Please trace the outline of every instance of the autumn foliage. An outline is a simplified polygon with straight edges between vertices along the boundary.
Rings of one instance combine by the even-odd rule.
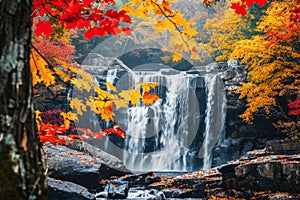
[[[244,16],[247,14],[247,10],[246,9],[250,7],[255,3],[256,3],[261,6],[264,6],[267,2],[267,0],[240,0],[242,1],[232,3],[231,8],[234,9],[237,14]]]
[[[62,143],[76,139],[96,138],[100,139],[109,133],[113,133],[125,138],[126,134],[117,126],[107,130],[100,129],[96,132],[80,127],[73,127],[74,122],[89,109],[105,121],[114,121],[115,110],[140,105],[148,106],[159,100],[158,96],[150,91],[159,85],[155,83],[138,83],[127,89],[119,91],[112,83],[105,83],[105,88],[95,85],[95,79],[90,72],[82,69],[74,60],[75,47],[71,44],[71,38],[78,37],[79,31],[88,39],[99,36],[123,34],[127,37],[131,37],[136,43],[151,42],[162,36],[167,36],[167,44],[161,44],[161,48],[173,53],[172,57],[166,56],[161,60],[177,62],[184,56],[196,60],[201,59],[201,52],[204,48],[217,61],[225,61],[229,59],[238,59],[241,64],[245,64],[248,71],[248,80],[238,90],[240,97],[247,99],[247,108],[241,116],[247,123],[252,123],[256,113],[261,112],[269,116],[275,115],[285,119],[279,123],[281,127],[286,126],[292,127],[296,131],[300,125],[299,118],[299,75],[300,71],[299,60],[300,56],[299,43],[299,25],[300,13],[299,0],[268,1],[264,0],[230,0],[220,6],[215,5],[223,3],[218,0],[204,0],[198,2],[207,7],[215,7],[215,15],[204,15],[210,17],[203,26],[207,31],[204,37],[195,19],[202,19],[201,14],[190,16],[183,14],[175,6],[177,0],[130,0],[122,6],[119,1],[111,0],[71,0],[67,1],[59,0],[34,0],[32,10],[32,20],[33,28],[32,44],[33,48],[30,57],[30,64],[33,77],[32,84],[36,87],[44,86],[53,93],[53,99],[60,95],[54,88],[59,83],[66,84],[59,88],[63,90],[72,86],[76,91],[86,95],[79,95],[69,101],[69,111],[58,111],[56,124],[39,119],[43,114],[36,112],[37,121],[41,121],[39,127],[41,142]],[[143,35],[143,40],[133,37],[131,33]],[[150,27],[150,31],[143,29]]]
[[[30,57],[30,65],[33,76],[32,85],[38,88],[45,86],[51,92],[53,98],[57,98],[61,92],[56,89],[63,90],[73,87],[80,95],[69,100],[69,111],[53,110],[42,112],[38,110],[35,111],[38,132],[41,142],[50,142],[53,144],[65,144],[73,141],[77,139],[83,140],[91,138],[102,139],[103,136],[113,133],[125,139],[126,135],[115,123],[114,127],[104,130],[100,127],[98,131],[94,132],[88,129],[74,126],[74,122],[79,120],[77,118],[89,109],[106,121],[114,121],[114,109],[127,108],[130,106],[135,106],[142,102],[146,105],[152,104],[160,98],[155,94],[149,94],[150,89],[159,86],[155,83],[141,83],[126,90],[119,91],[110,83],[106,83],[107,90],[95,85],[95,79],[92,74],[82,69],[74,60],[75,47],[70,42],[71,37],[77,37],[77,31],[82,29],[84,37],[90,39],[95,36],[103,36],[111,34],[115,35],[122,33],[129,34],[131,30],[127,25],[131,23],[131,19],[124,10],[118,10],[116,6],[116,2],[112,0],[100,1],[87,0],[81,1],[36,0],[33,2],[32,13],[34,35],[32,37],[33,48]],[[34,89],[34,93],[36,97],[44,94],[38,94],[39,90]],[[66,86],[55,87],[62,83]]]
[[[299,42],[300,38],[299,19],[299,0],[272,1],[267,4],[266,8],[261,11],[254,10],[247,12],[246,8],[256,2],[260,7],[266,4],[266,1],[229,1],[227,7],[222,7],[220,14],[217,14],[215,18],[207,21],[206,26],[208,33],[212,35],[207,43],[202,44],[217,61],[225,61],[231,59],[237,60],[246,67],[248,74],[248,79],[245,83],[241,83],[241,87],[236,91],[240,94],[240,98],[245,98],[247,102],[247,107],[245,111],[241,116],[247,123],[252,123],[255,119],[256,114],[260,113],[268,117],[273,117],[281,119],[275,126],[286,132],[291,133],[292,137],[296,136],[299,132],[300,124],[299,108],[300,82],[299,78],[300,70],[299,60],[300,56]],[[260,16],[253,15],[260,13]],[[228,8],[233,8],[235,12]],[[254,18],[257,22],[253,23]]]
[[[54,145],[60,144],[61,145],[65,145],[69,142],[72,142],[76,140],[82,140],[97,139],[102,140],[104,135],[105,136],[112,133],[117,135],[123,138],[126,138],[126,133],[124,133],[122,129],[117,125],[112,128],[107,129],[103,131],[101,128],[98,131],[94,132],[89,129],[77,127],[75,127],[73,123],[67,127],[62,115],[66,114],[59,110],[52,110],[41,112],[35,110],[37,128],[39,133],[39,136],[41,143],[49,142]]]
[[[99,1],[89,0],[84,0],[80,1],[76,0],[67,1],[61,0],[34,0],[32,8],[32,18],[35,25],[35,31],[36,36],[40,36],[42,34],[48,38],[51,34],[55,34],[57,30],[62,29],[71,30],[73,29],[84,30],[84,36],[90,39],[96,35],[101,37],[110,34],[115,35],[121,33],[129,34],[131,29],[127,26],[122,26],[121,23],[127,24],[131,24],[131,19],[124,10],[116,10],[116,2],[113,0],[103,0]]]

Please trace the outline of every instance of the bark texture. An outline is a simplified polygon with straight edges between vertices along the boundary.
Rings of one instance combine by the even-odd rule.
[[[32,0],[23,0],[19,1],[13,0],[0,0],[0,100],[0,200],[4,199],[8,200],[13,199],[46,199],[45,192],[45,179],[43,175],[42,165],[38,141],[35,133],[34,122],[32,98],[31,77],[29,63],[30,46],[31,24],[31,8]]]

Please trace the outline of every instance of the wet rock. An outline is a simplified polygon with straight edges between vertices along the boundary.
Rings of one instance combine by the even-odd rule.
[[[237,186],[237,178],[235,172],[235,167],[239,166],[237,165],[239,164],[229,164],[222,166],[219,170],[222,174],[222,178],[223,186],[225,189],[232,188],[236,188]]]
[[[121,178],[120,179],[120,180],[129,182],[130,186],[137,187],[142,186],[146,186],[151,184],[155,182],[158,182],[162,179],[158,176],[155,176],[153,172],[146,172],[148,173],[144,173],[135,175],[131,175],[125,176]]]
[[[262,156],[253,158],[254,152],[248,154],[248,159],[247,156],[243,157],[240,161],[235,161],[235,163],[225,165],[220,168],[220,172],[222,173],[222,179],[224,187],[228,189],[233,188],[237,189],[242,188],[250,189],[259,191],[263,191],[268,190],[275,191],[299,192],[300,184],[300,163],[299,159],[300,155],[278,155]],[[263,151],[260,152],[262,155]]]
[[[85,150],[87,153],[68,148],[64,146],[58,145],[54,146],[50,144],[44,145],[43,147],[46,153],[46,159],[49,166],[49,170],[48,175],[53,178],[61,180],[68,181],[78,184],[85,187],[89,189],[95,189],[99,186],[100,180],[114,176],[123,175],[130,172],[123,166],[122,166],[121,162],[112,156],[95,148],[91,148],[88,144],[80,143],[83,144],[83,149],[78,150]],[[115,167],[107,166],[111,165]]]
[[[223,77],[224,80],[227,81],[232,79],[236,77],[237,74],[236,71],[235,71],[232,69],[228,70],[227,70],[222,74],[224,74]]]
[[[108,183],[105,189],[106,192],[107,190],[108,197],[114,199],[124,199],[128,196],[129,186],[128,182],[127,181],[113,180]]]
[[[49,171],[48,175],[53,178],[61,180],[68,181],[81,185],[89,189],[98,187],[99,177],[99,170],[101,165],[102,165],[99,159],[93,157],[87,154],[82,153],[68,148],[64,146],[58,145],[54,146],[50,144],[43,147],[46,153],[46,157],[49,167]]]
[[[164,182],[155,182],[155,183],[148,185],[147,188],[152,189],[161,190],[168,187],[168,183]]]
[[[227,62],[217,62],[218,67],[219,71],[224,71],[228,70],[229,65],[228,64]]]
[[[263,137],[256,137],[254,142],[254,146],[253,148],[258,150],[260,149],[264,149],[266,147],[266,143],[268,140],[267,138]]]
[[[254,144],[253,140],[249,140],[249,141],[244,142],[243,147],[241,151],[241,153],[242,155],[246,155],[247,152],[253,149]]]
[[[218,145],[214,147],[212,155],[213,156],[212,161],[212,167],[220,166],[226,163],[227,163],[228,160],[235,160],[240,158],[241,156],[242,143],[240,139],[227,139],[223,141],[221,145]]]
[[[76,141],[71,143],[70,144],[69,142],[68,147],[75,150],[86,153],[101,160],[99,161],[103,164],[102,167],[106,166],[110,168],[109,169],[103,170],[101,170],[103,173],[107,171],[106,176],[103,176],[102,179],[106,179],[110,177],[111,176],[122,176],[126,174],[133,174],[130,170],[126,168],[123,162],[114,156],[110,154],[109,154],[102,150],[85,142],[81,141]],[[110,172],[112,173],[107,173]]]
[[[192,198],[192,193],[194,193],[190,190],[186,190],[174,189],[167,189],[163,190],[163,192],[164,195],[167,199],[172,198]]]
[[[299,153],[300,151],[300,143],[299,141],[295,142],[286,142],[283,140],[271,140],[266,142],[266,148],[268,149],[268,153],[271,154],[292,154]]]
[[[247,152],[246,155],[243,156],[239,159],[242,160],[249,160],[254,159],[258,157],[267,156],[266,149],[267,148],[264,148],[262,149],[250,151]]]
[[[48,177],[47,179],[48,191],[48,199],[51,200],[63,199],[82,200],[94,200],[95,198],[95,196],[88,191],[87,188],[85,188],[81,186],[70,182],[58,180]]]
[[[244,105],[244,102],[240,100],[237,98],[227,98],[227,109],[228,111],[226,112],[230,112],[232,109],[232,112],[236,112],[239,109],[243,109]],[[235,125],[241,122],[240,121],[239,119],[236,119],[232,118],[235,120],[229,119],[230,121],[230,125]]]

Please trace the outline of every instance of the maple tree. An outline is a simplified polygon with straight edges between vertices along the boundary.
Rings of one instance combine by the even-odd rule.
[[[60,118],[64,121],[63,125],[59,126],[57,125],[62,123],[56,123],[57,127],[51,127],[55,124],[45,126],[45,122],[38,125],[38,130],[42,136],[41,141],[45,142],[47,137],[51,142],[59,138],[52,134],[61,127],[60,132],[66,133],[65,132],[70,129],[70,126],[73,121],[78,121],[77,115],[81,115],[86,112],[88,107],[95,113],[100,115],[103,120],[108,121],[114,121],[114,115],[113,108],[119,109],[120,108],[128,108],[128,106],[133,105],[137,106],[140,102],[144,102],[146,106],[152,104],[160,98],[155,94],[149,94],[150,89],[159,86],[155,83],[138,83],[137,85],[126,90],[118,91],[111,83],[107,82],[106,85],[110,90],[110,92],[106,91],[95,84],[94,76],[85,71],[74,67],[58,60],[57,61],[62,69],[55,67],[49,68],[49,64],[37,51],[33,50],[31,53],[31,72],[35,75],[32,81],[33,85],[39,84],[43,84],[47,87],[56,83],[57,79],[56,76],[59,76],[67,85],[78,89],[74,90],[82,92],[77,97],[70,99],[70,107],[73,111],[63,112],[64,111],[59,112]],[[86,134],[95,136],[95,138],[101,139],[98,133],[92,134],[88,130],[84,131],[81,127],[75,128]],[[40,116],[40,112],[36,110],[36,120],[37,122],[41,121]],[[119,129],[113,131],[113,133],[125,138],[125,134],[120,134]],[[92,91],[97,95],[90,96],[86,95],[82,95],[82,93],[88,93]],[[99,130],[101,134],[107,134],[105,131]],[[57,143],[64,143],[64,140],[60,139]],[[72,75],[67,74],[66,70],[70,70],[68,72],[74,74]],[[76,76],[76,79],[72,78]],[[73,137],[71,134],[69,137]]]
[[[122,26],[122,23],[129,24],[131,23],[131,19],[124,10],[117,11],[115,0],[100,0],[102,1],[86,0],[81,1],[73,0],[69,1],[57,0],[34,0],[32,7],[32,17],[33,21],[37,20],[35,32],[36,36],[43,34],[48,37],[52,34],[56,34],[57,30],[68,29],[81,29],[85,30],[84,35],[87,38],[91,38],[97,35],[101,37],[110,34],[115,35],[121,33],[129,34],[131,29],[127,26]]]
[[[74,121],[78,121],[78,116],[87,111],[87,107],[95,113],[100,115],[104,121],[114,121],[114,114],[113,109],[126,108],[132,105],[138,105],[140,101],[147,105],[152,104],[160,98],[155,94],[149,94],[150,89],[158,86],[158,84],[150,83],[142,83],[129,89],[118,92],[116,88],[110,83],[106,83],[106,87],[111,91],[109,92],[99,86],[95,85],[94,77],[88,72],[82,69],[76,65],[73,60],[74,47],[70,43],[70,35],[76,35],[72,29],[85,29],[84,37],[88,38],[110,34],[128,33],[129,27],[119,27],[121,22],[130,23],[130,19],[124,11],[115,11],[111,9],[106,9],[107,6],[115,6],[115,1],[102,1],[98,2],[92,1],[40,1],[36,0],[33,5],[33,29],[35,34],[32,38],[33,48],[31,52],[30,61],[31,71],[33,75],[32,84],[34,86],[41,84],[48,88],[54,85],[59,81],[64,83],[68,87],[78,88],[75,90],[80,92],[80,97],[70,99],[70,108],[72,111],[65,112],[61,111],[55,114],[59,116],[55,123],[49,123],[50,118],[46,121],[41,120],[41,112],[36,111],[37,130],[38,129],[41,142],[50,142],[54,144],[64,144],[68,141],[73,141],[74,138],[79,139],[83,139],[88,136],[93,138],[102,139],[103,135],[114,133],[125,139],[126,135],[120,128],[115,126],[111,129],[103,130],[94,133],[88,129],[77,127],[75,128],[71,126]],[[76,131],[84,134],[80,136],[72,134]],[[90,91],[97,95],[82,95],[83,93],[88,94]]]
[[[240,98],[246,98],[247,102],[247,109],[241,116],[246,122],[251,123],[254,118],[254,114],[259,112],[262,107],[267,115],[271,115],[281,116],[284,120],[279,122],[278,127],[289,129],[294,137],[299,130],[300,125],[298,108],[299,88],[300,80],[299,82],[300,66],[298,61],[300,57],[299,40],[300,31],[299,26],[299,15],[295,18],[295,10],[299,9],[299,0],[291,1],[276,1],[272,2],[266,11],[266,16],[265,14],[256,28],[260,34],[256,35],[249,39],[239,41],[235,49],[230,57],[235,59],[239,58],[249,71],[248,74],[248,82],[242,84],[239,90],[240,94]],[[287,106],[289,110],[287,113],[282,106]],[[282,103],[283,100],[288,101],[287,105]]]
[[[214,18],[206,20],[204,27],[206,30],[207,35],[209,35],[207,42],[200,43],[200,45],[207,50],[208,54],[212,57],[217,61],[224,61],[228,60],[229,55],[231,54],[236,47],[238,41],[245,39],[244,30],[250,29],[250,22],[253,17],[252,15],[244,17],[239,15],[232,9],[230,9],[231,1],[229,1],[223,6],[217,8]]]
[[[230,59],[237,59],[241,64],[245,64],[248,71],[248,78],[247,82],[242,84],[238,91],[240,94],[240,98],[245,98],[247,102],[247,107],[245,111],[241,116],[247,123],[253,123],[256,114],[262,112],[267,116],[273,116],[283,119],[274,124],[284,132],[290,133],[288,136],[292,139],[299,131],[299,110],[298,106],[299,92],[299,65],[299,54],[299,0],[287,1],[272,1],[264,8],[260,7],[265,5],[266,1],[240,1],[227,1],[227,6],[218,8],[217,14],[211,19],[206,21],[205,27],[210,36],[207,42],[200,43],[216,61],[226,61]],[[261,9],[252,10],[254,9],[245,10],[248,6],[252,6],[254,2],[256,2]]]
[[[236,13],[241,15],[244,16],[247,14],[247,10],[246,9],[250,7],[255,3],[256,3],[262,7],[263,6],[267,3],[267,0],[242,0],[238,2],[233,2],[231,6],[231,8],[235,10]]]

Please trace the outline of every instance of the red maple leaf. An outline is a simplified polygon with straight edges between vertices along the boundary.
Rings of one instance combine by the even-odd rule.
[[[246,5],[244,4],[240,5],[242,4],[237,3],[233,3],[231,6],[231,8],[235,10],[236,13],[241,15],[244,16],[247,14],[246,7]]]
[[[249,7],[253,5],[256,0],[246,0],[246,4],[248,8]]]
[[[40,20],[36,25],[36,28],[34,32],[35,32],[36,36],[41,36],[39,35],[43,34],[47,37],[49,37],[51,33],[55,32],[54,31],[52,27],[52,25],[50,21],[44,21]]]
[[[103,135],[107,135],[113,133],[123,138],[126,138],[126,133],[122,132],[124,131],[119,127],[120,126],[116,124],[116,125],[113,126],[113,128],[110,128],[103,131]]]

